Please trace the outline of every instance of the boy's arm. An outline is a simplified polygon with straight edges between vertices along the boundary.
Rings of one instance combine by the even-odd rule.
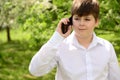
[[[46,44],[42,46],[40,50],[39,50],[35,56],[34,55],[29,66],[29,70],[31,73],[32,74],[36,76],[40,76],[47,73],[55,66],[56,62],[55,57],[57,49],[57,48],[59,45],[64,39],[66,37],[70,35],[72,29],[71,26],[69,26],[67,32],[64,34],[62,33],[61,26],[63,22],[65,24],[70,21],[69,20],[68,18],[64,18],[60,20],[57,27],[55,32],[51,38]]]
[[[59,44],[65,39],[56,31],[51,38],[46,44],[42,46],[40,50],[34,55],[30,63],[29,68],[30,73],[35,76],[39,76],[43,75],[47,73],[55,66],[56,62],[55,58],[54,58],[56,54],[57,48],[58,45],[59,47]]]
[[[109,77],[108,75],[109,79],[107,80],[120,80],[120,69],[117,58],[116,54],[112,45],[111,50],[111,57],[109,65]]]

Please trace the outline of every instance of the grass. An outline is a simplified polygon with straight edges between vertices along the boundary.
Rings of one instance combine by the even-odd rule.
[[[32,57],[37,51],[37,49],[33,49],[29,48],[29,41],[30,37],[29,32],[24,32],[20,29],[14,29],[16,30],[12,30],[11,33],[12,41],[8,43],[7,41],[6,43],[6,36],[5,31],[0,32],[0,80],[54,80],[55,70],[55,69],[51,72],[42,77],[35,77],[30,74],[28,70],[29,63]],[[119,48],[120,42],[120,38],[115,35],[113,31],[113,33],[108,33],[110,32],[103,34],[102,35],[103,31],[98,31],[98,34],[99,36],[109,40],[114,44],[116,52],[117,52],[118,59],[120,62],[120,54],[118,54],[120,51],[120,46]]]
[[[1,36],[0,34],[0,80],[54,80],[53,77],[54,79],[54,74],[55,70],[48,74],[43,77],[35,77],[30,74],[28,70],[29,63],[32,57],[37,51],[38,50],[29,48],[29,42],[30,34],[29,36],[28,32],[23,32],[23,31],[19,29],[14,29],[16,30],[12,30],[11,33],[12,41],[8,43],[6,39],[6,36],[5,31],[0,32]]]
[[[11,41],[13,42],[0,44],[1,48],[0,46],[0,60],[1,58],[0,65],[0,80],[42,80],[42,77],[39,77],[39,78],[31,76],[28,70],[29,63],[31,59],[34,54],[35,52],[36,54],[36,50],[30,49],[29,50],[27,42]],[[49,80],[52,78],[48,79]]]

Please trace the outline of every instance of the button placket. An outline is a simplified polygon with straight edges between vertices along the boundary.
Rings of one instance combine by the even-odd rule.
[[[92,73],[93,70],[92,65],[91,57],[88,55],[90,55],[88,51],[86,51],[86,66],[87,76],[87,80],[93,80]]]

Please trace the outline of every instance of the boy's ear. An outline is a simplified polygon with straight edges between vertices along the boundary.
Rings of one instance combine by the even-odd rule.
[[[97,27],[99,23],[99,19],[96,19],[96,25],[95,26]]]

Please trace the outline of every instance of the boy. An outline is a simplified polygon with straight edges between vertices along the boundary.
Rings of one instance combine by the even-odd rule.
[[[70,26],[68,27],[68,31],[64,34],[62,33],[61,26],[63,24],[67,25],[69,21],[70,22],[68,18],[64,18],[59,21],[61,22],[59,22],[55,32],[49,41],[41,47],[41,48],[37,53],[32,59],[29,68],[30,73],[36,76],[41,76],[47,73],[56,66],[57,66],[57,71],[56,75],[55,80],[119,80],[120,78],[120,72],[116,55],[113,47],[111,43],[106,40],[103,39],[96,36],[94,32],[95,27],[98,25],[99,7],[99,5],[97,1],[95,0],[74,0],[73,3],[71,12],[72,18],[72,26]],[[71,34],[71,30],[73,29],[73,31]]]

